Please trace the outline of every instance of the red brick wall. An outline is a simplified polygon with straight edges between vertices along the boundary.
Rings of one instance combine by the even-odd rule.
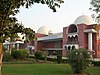
[[[45,48],[54,48],[55,44],[54,42],[45,42],[44,47]]]
[[[56,42],[58,44],[59,42],[59,48],[62,48],[62,40],[60,41],[59,39],[58,41],[46,42],[44,44],[44,48],[55,48]]]
[[[43,42],[37,42],[37,50],[42,50],[40,49],[44,48],[44,46]]]
[[[68,33],[68,29],[69,28],[65,27],[63,29],[63,46],[66,44],[68,39],[67,40]],[[67,55],[67,51],[63,48],[63,49],[62,53],[64,57],[65,56]]]
[[[62,40],[60,42],[61,48],[63,48],[63,37]]]
[[[85,39],[88,39],[84,37],[87,36],[85,32],[84,34],[84,30],[86,29],[86,25],[85,24],[81,24],[76,26],[78,26],[78,35],[79,47],[86,47],[87,46],[86,42],[87,44],[87,40]]]
[[[63,29],[63,45],[66,44],[66,43],[68,39],[67,38],[68,33],[68,29],[69,28],[65,27]]]
[[[93,50],[98,50],[98,48],[97,44],[98,46],[97,41],[97,35],[98,34],[94,33],[91,35],[93,36],[92,41],[93,45],[92,43],[93,47]]]
[[[85,41],[84,39],[85,42],[83,43],[85,43],[84,48],[88,49],[88,34],[86,33],[84,33],[85,38],[84,36]]]
[[[48,35],[37,33],[35,33],[35,37],[38,37],[36,38],[46,36]]]
[[[96,58],[100,58],[100,50],[96,50],[95,52],[95,56]]]

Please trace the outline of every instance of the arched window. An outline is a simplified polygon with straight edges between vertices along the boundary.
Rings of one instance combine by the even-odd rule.
[[[75,48],[75,46],[72,46],[72,50],[76,49]]]
[[[68,36],[68,42],[66,43],[70,44],[71,42],[71,38],[72,37]]]
[[[70,48],[72,47],[68,46],[68,50],[72,49]]]
[[[64,46],[65,50],[67,50],[67,46]]]
[[[77,32],[77,28],[76,25],[72,24],[73,25],[70,25],[68,29],[68,33],[72,33]]]
[[[75,39],[75,44],[78,44],[78,36],[76,34]]]

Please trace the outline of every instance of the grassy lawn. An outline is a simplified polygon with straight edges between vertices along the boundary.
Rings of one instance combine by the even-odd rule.
[[[65,64],[4,64],[2,70],[2,75],[68,75],[72,73],[71,67],[69,65]]]
[[[87,67],[85,71],[87,73],[90,75],[100,75],[100,66],[98,67]]]
[[[73,72],[72,71],[71,67],[67,64],[3,64],[2,73],[2,75],[72,75]],[[100,67],[88,67],[85,71],[90,75],[100,75]]]

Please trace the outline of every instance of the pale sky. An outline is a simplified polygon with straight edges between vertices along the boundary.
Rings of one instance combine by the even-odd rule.
[[[90,6],[90,0],[63,0],[65,1],[63,4],[62,3],[60,8],[57,8],[57,12],[54,13],[51,9],[49,9],[47,5],[38,4],[34,4],[33,6],[28,9],[22,8],[20,9],[20,13],[19,13],[16,15],[19,22],[21,23],[21,22],[23,23],[25,27],[29,27],[33,29],[33,30],[37,32],[38,29],[42,26],[46,26],[50,28],[53,32],[58,33],[56,32],[61,32],[63,31],[63,27],[65,27],[71,24],[73,24],[76,18],[82,15],[86,15],[91,16],[92,12],[92,11],[89,10]]]

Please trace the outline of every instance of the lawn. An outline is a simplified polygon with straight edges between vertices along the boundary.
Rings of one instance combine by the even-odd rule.
[[[72,75],[73,72],[72,71],[71,67],[67,64],[3,64],[2,71],[2,75]],[[89,67],[84,71],[86,72],[90,75],[100,75],[100,67]]]
[[[65,64],[3,64],[2,73],[2,75],[70,75],[68,74],[72,73],[71,67],[69,65]]]

